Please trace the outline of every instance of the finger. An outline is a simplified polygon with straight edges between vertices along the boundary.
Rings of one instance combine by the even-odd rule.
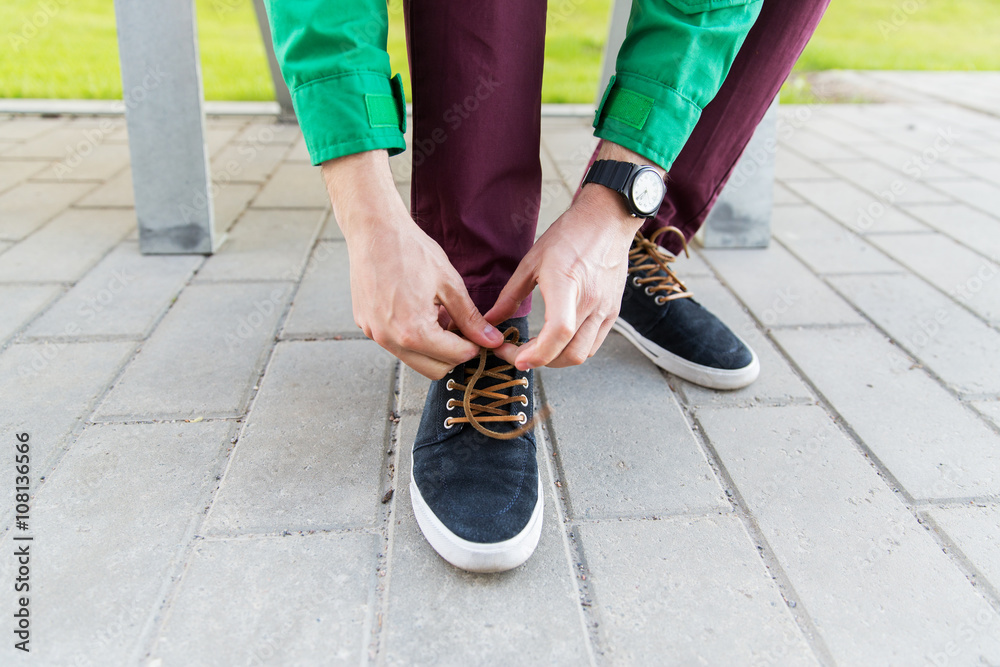
[[[445,364],[450,368],[467,361],[479,353],[480,346],[449,331],[445,331],[433,324],[416,335],[403,336],[397,343],[399,347],[399,352],[411,352]]]
[[[455,280],[442,288],[439,299],[446,309],[454,325],[473,343],[490,348],[498,347],[503,341],[503,334],[485,319],[473,302],[460,278],[456,276]]]
[[[486,313],[485,318],[490,323],[498,324],[514,316],[523,302],[532,292],[536,283],[534,275],[534,261],[527,255],[519,265],[501,292],[494,306]]]
[[[515,365],[520,370],[547,365],[559,355],[572,340],[577,332],[578,287],[574,280],[563,278],[540,284],[542,296],[545,306],[545,321],[537,338],[521,348]]]
[[[438,380],[444,377],[454,366],[426,356],[421,354],[405,350],[401,350],[397,356],[405,364],[422,375],[432,380]]]
[[[520,347],[510,343],[506,343],[494,350],[494,354],[508,363],[512,365],[514,364]]]
[[[604,321],[599,330],[592,347],[589,356],[594,356],[606,339],[607,336],[610,332],[617,317],[612,317]]]
[[[581,326],[571,341],[557,357],[546,365],[556,368],[580,365],[588,359],[596,337],[605,318],[592,314]]]

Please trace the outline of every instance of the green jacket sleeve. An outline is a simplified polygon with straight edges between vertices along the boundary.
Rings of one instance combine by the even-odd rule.
[[[703,109],[717,94],[741,45],[760,12],[762,0],[633,0],[626,37],[617,57],[616,71],[595,114],[595,135],[623,146],[646,157],[668,170],[692,133]]]
[[[400,76],[390,78],[389,56],[386,52],[388,18],[385,0],[354,0],[350,2],[331,2],[327,0],[265,0],[277,60],[292,97],[293,104],[313,164],[350,154],[376,149],[387,149],[391,155],[404,151],[405,105]]]

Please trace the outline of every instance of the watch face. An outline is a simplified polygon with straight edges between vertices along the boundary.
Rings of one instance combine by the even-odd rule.
[[[638,210],[648,216],[655,212],[662,202],[665,192],[665,185],[663,180],[654,169],[642,170],[633,181],[631,193],[633,202]]]

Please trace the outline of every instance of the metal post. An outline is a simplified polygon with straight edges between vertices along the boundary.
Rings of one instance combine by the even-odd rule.
[[[212,253],[216,246],[208,153],[204,133],[203,89],[199,61],[193,0],[115,0],[115,5],[126,117],[141,251],[146,254]]]
[[[766,248],[770,243],[774,184],[778,101],[776,97],[755,131],[746,149],[736,165],[728,182],[697,236],[704,248]]]
[[[294,122],[296,118],[289,90],[281,74],[274,51],[272,37],[263,0],[254,0],[254,6],[260,31],[264,44],[276,97],[280,108],[279,120],[286,122]]]
[[[612,9],[609,24],[609,32],[604,51],[601,78],[598,85],[595,104],[599,104],[610,80],[611,76],[615,74],[617,55],[625,38],[631,7],[631,0],[615,0],[612,5]]]

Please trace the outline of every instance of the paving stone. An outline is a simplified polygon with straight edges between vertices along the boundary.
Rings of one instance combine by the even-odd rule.
[[[672,268],[677,276],[684,282],[691,277],[713,276],[712,270],[694,247],[692,243],[686,256],[683,251]]]
[[[835,143],[852,146],[867,143],[876,143],[882,139],[877,135],[860,128],[856,125],[837,118],[832,114],[815,113],[806,123],[809,131],[816,133]]]
[[[89,183],[74,184],[64,183],[39,183],[27,182],[16,186],[0,196],[0,238],[11,240],[21,240],[59,213],[95,186]]]
[[[243,122],[233,123],[221,123],[209,121],[206,125],[205,136],[205,141],[210,157],[214,158],[238,135],[244,126]]]
[[[22,142],[27,141],[65,125],[65,119],[48,119],[25,117],[19,116],[0,124],[0,139]]]
[[[612,333],[596,355],[578,368],[540,370],[544,400],[551,404],[553,436],[565,476],[563,485],[570,498],[572,517],[586,519],[645,516],[726,507],[725,498],[676,401],[659,370],[620,335]]]
[[[856,161],[839,161],[827,163],[829,169],[867,192],[884,205],[889,204],[897,205],[902,204],[948,202],[949,198],[936,189],[912,179],[896,170],[869,160],[858,160]],[[944,188],[944,184],[937,184],[935,187]]]
[[[879,333],[868,327],[820,330],[785,330],[774,333],[780,345],[859,437],[914,499],[935,499],[988,495],[1000,492],[1000,438],[978,418]]]
[[[53,307],[34,323],[26,332],[27,337],[125,336],[142,339],[148,334],[154,323],[180,291],[203,260],[199,255],[141,255],[135,243],[122,243],[108,254]]]
[[[859,155],[838,142],[832,141],[822,135],[809,131],[808,124],[804,127],[797,128],[788,138],[779,138],[779,146],[783,149],[787,148],[806,158],[825,163],[831,160],[856,159]]]
[[[134,194],[132,177],[130,169],[125,169],[103,184],[94,189],[76,203],[77,207],[89,207],[106,208],[119,207],[130,208],[134,206]]]
[[[605,657],[612,664],[658,664],[668,655],[670,664],[741,665],[778,663],[785,665],[819,665],[739,520],[730,515],[690,520],[683,518],[654,521],[608,522],[578,527],[600,613],[601,627],[607,646]]]
[[[248,210],[230,231],[226,241],[219,251],[210,257],[198,273],[197,281],[246,280],[297,280],[301,274],[317,231],[320,221],[316,211],[302,210]]]
[[[1000,588],[1000,559],[996,558],[1000,550],[1000,506],[994,504],[989,506],[970,505],[959,507],[931,508],[925,511],[939,527],[943,529],[952,540],[972,563],[988,580],[995,589]],[[994,627],[994,634],[999,631]]]
[[[791,368],[732,295],[714,278],[702,277],[688,280],[687,284],[694,293],[696,299],[717,316],[754,349],[761,364],[760,377],[746,388],[730,391],[719,391],[704,388],[677,378],[671,378],[675,386],[679,387],[687,403],[695,406],[723,404],[751,404],[765,402],[780,402],[813,400],[812,394]]]
[[[370,341],[291,341],[278,345],[205,525],[205,534],[255,533],[357,527],[372,523],[382,495],[380,487],[395,359]]]
[[[971,175],[977,178],[988,181],[996,185],[1000,185],[1000,160],[991,160],[987,159],[973,160],[964,157],[963,159],[955,160],[954,164],[965,174]]]
[[[290,286],[279,283],[218,283],[187,286],[99,408],[97,413],[101,419],[133,418],[155,418],[230,417],[242,414],[252,385],[258,375],[276,326],[289,297]]]
[[[125,236],[135,225],[135,219],[131,211],[113,210],[89,210],[69,209],[31,236],[0,256],[0,281],[18,282],[74,281],[79,278]]]
[[[391,575],[386,632],[385,661],[390,665],[543,664],[552,665],[578,665],[588,663],[587,640],[578,605],[579,597],[566,553],[562,531],[546,467],[544,450],[539,452],[539,465],[545,491],[542,533],[537,550],[525,564],[504,574],[477,574],[460,571],[441,559],[424,538],[413,515],[409,493],[410,453],[420,417],[405,415],[400,425],[399,452],[400,462],[395,481],[395,524],[389,564]]]
[[[329,197],[324,186],[319,168],[305,164],[283,163],[275,172],[253,203],[253,207],[266,208],[326,208],[329,204]]]
[[[826,214],[811,206],[784,206],[775,208],[772,217],[772,233],[792,252],[815,272],[820,274],[890,272],[904,271],[902,267],[888,258],[884,254],[856,235],[830,219]]]
[[[316,535],[237,540],[196,541],[194,551],[162,630],[151,652],[152,661],[162,660],[164,665],[273,664],[309,664],[358,665],[367,656],[371,611],[370,606],[376,538],[370,534]]]
[[[543,183],[539,202],[538,221],[536,229],[536,239],[542,235],[551,225],[560,216],[569,208],[572,202],[572,195],[562,181],[548,181]],[[521,214],[529,218],[534,208],[530,203]]]
[[[871,239],[874,243],[895,259],[930,281],[939,289],[984,318],[994,322],[1000,322],[1000,263],[1000,257],[987,259],[939,234],[901,234],[883,236]]]
[[[354,321],[350,290],[350,281],[347,248],[343,242],[321,242],[316,245],[308,264],[282,332],[282,336],[307,336],[358,335],[360,331]]]
[[[90,426],[64,456],[35,496],[34,533],[44,540],[46,557],[32,559],[32,656],[35,664],[68,665],[127,664],[135,653],[147,621],[160,604],[164,581],[190,528],[210,494],[231,427],[227,422]],[[0,660],[14,664],[12,641],[3,643]],[[11,581],[13,557],[0,563],[0,570]],[[5,538],[3,549],[10,554],[18,543]]]
[[[829,181],[794,181],[786,184],[792,191],[828,214],[835,220],[849,229],[861,234],[908,231],[927,231],[926,227],[907,214],[908,209],[900,208],[878,199],[848,183],[838,180]]]
[[[337,222],[332,209],[326,213],[326,218],[319,235],[319,240],[344,240],[343,234]]]
[[[919,205],[907,207],[907,212],[935,229],[987,257],[1000,257],[1000,219],[963,204]]]
[[[297,123],[272,122],[268,121],[254,121],[245,126],[233,139],[233,143],[245,143],[260,146],[283,145],[287,148],[301,137],[301,133]]]
[[[860,309],[898,344],[956,391],[974,394],[1000,394],[1000,334],[912,274],[894,276],[867,276],[831,278],[830,282],[842,295]]]
[[[212,179],[217,182],[226,181],[264,183],[277,168],[288,149],[287,145],[278,144],[266,145],[239,143],[233,143],[221,150],[211,163]]]
[[[64,123],[50,131],[42,133],[17,145],[4,153],[4,157],[60,160],[75,154],[82,154],[102,144],[112,132],[118,129],[118,123],[112,118],[78,120]]]
[[[950,181],[937,183],[936,187],[943,191],[958,201],[967,203],[988,213],[995,215],[1000,208],[1000,186],[982,181],[965,180],[961,181]]]
[[[774,187],[773,201],[775,206],[780,206],[790,204],[803,204],[804,202],[802,198],[783,185],[781,181],[776,181]]]
[[[40,180],[64,182],[71,181],[102,181],[108,179],[127,166],[129,162],[129,151],[127,145],[106,143],[94,146],[85,152],[74,153],[50,164],[44,169],[33,176],[33,180]]]
[[[981,401],[973,403],[977,410],[991,421],[1000,429],[1000,399],[995,399],[997,400]]]
[[[757,318],[767,327],[815,324],[852,324],[864,321],[843,300],[781,246],[773,243],[767,250],[702,250],[703,256]]]
[[[303,137],[300,136],[293,144],[291,149],[286,157],[286,161],[291,162],[303,162],[311,164],[311,160]],[[407,144],[409,146],[409,140]]]
[[[389,162],[391,172],[396,183],[410,183],[412,176],[412,157],[411,152],[407,152],[390,157]]]
[[[109,343],[39,344],[13,345],[0,354],[0,426],[6,434],[28,432],[31,438],[31,469],[34,476],[44,475],[52,456],[61,446],[68,435],[88,413],[91,405],[111,381],[134,348],[133,343]],[[13,457],[5,457],[0,464],[0,472],[11,479],[13,474]],[[0,508],[0,512],[7,512],[10,506]]]
[[[775,155],[775,178],[780,180],[825,179],[831,178],[831,173],[819,165],[789,150],[778,149]]]
[[[213,200],[215,212],[215,229],[219,232],[226,232],[247,208],[250,202],[259,190],[259,186],[254,184],[231,183],[219,189]]]
[[[40,161],[18,160],[0,160],[0,192],[1,192],[29,178],[38,172],[45,168],[45,163]]]
[[[865,157],[876,161],[889,168],[921,180],[946,180],[960,178],[968,178],[968,174],[950,165],[942,158],[947,155],[947,151],[939,152],[932,147],[928,148],[932,153],[926,154],[891,143],[867,144],[855,146],[856,151]]]
[[[401,368],[402,380],[400,403],[400,411],[406,414],[421,415],[423,410],[431,381],[404,364]]]
[[[846,437],[835,426],[820,407],[797,407],[707,410],[698,415],[710,439],[794,589],[798,602],[807,611],[837,664],[921,664],[945,650],[948,643],[961,641],[960,626],[982,615],[1000,629],[1000,618]],[[965,664],[975,663],[975,656],[994,662],[1000,659],[1000,637],[978,635],[962,646]]]
[[[4,344],[9,338],[62,293],[62,288],[57,285],[43,285],[31,286],[27,285],[9,286],[0,285],[0,302],[3,306],[0,310],[0,345]]]

